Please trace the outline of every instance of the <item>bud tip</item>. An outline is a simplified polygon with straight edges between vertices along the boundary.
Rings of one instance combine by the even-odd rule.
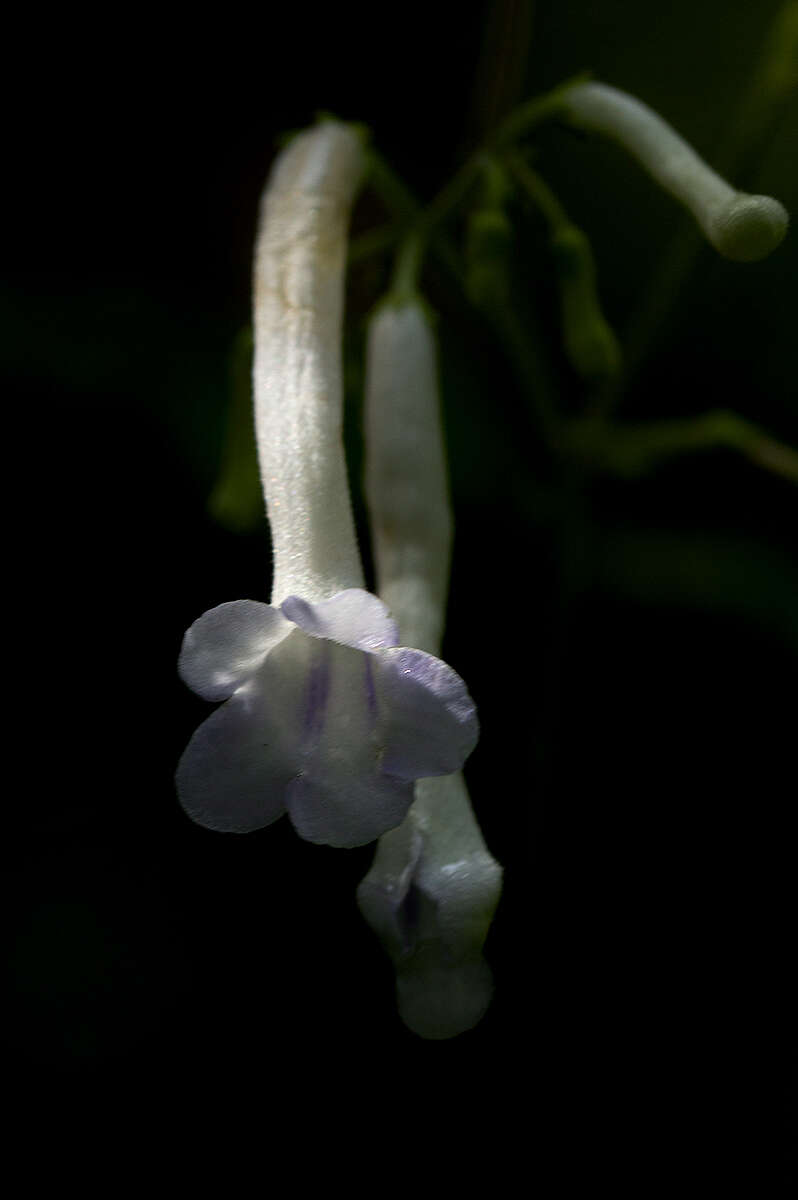
[[[789,218],[786,210],[780,202],[771,197],[738,193],[728,207],[716,216],[712,223],[710,237],[717,250],[725,257],[738,262],[753,262],[767,257],[781,242],[786,234]]]

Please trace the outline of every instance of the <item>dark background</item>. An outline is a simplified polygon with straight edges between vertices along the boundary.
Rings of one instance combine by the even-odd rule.
[[[491,331],[433,261],[424,280],[441,321],[442,376],[458,534],[445,656],[466,679],[479,705],[484,735],[466,773],[487,844],[505,868],[505,893],[486,948],[496,976],[496,1001],[478,1029],[448,1043],[421,1043],[394,1015],[391,966],[356,911],[354,893],[372,850],[336,851],[300,842],[286,822],[246,838],[211,834],[186,820],[172,791],[175,762],[207,708],[177,681],[175,663],[183,631],[204,609],[228,599],[269,595],[268,531],[232,535],[207,516],[228,400],[230,347],[249,317],[251,256],[257,200],[280,133],[309,123],[318,108],[369,124],[376,143],[422,198],[434,194],[488,121],[492,94],[486,6],[409,4],[387,9],[236,12],[179,26],[160,16],[20,31],[12,109],[13,187],[0,304],[7,427],[7,543],[12,572],[9,667],[24,682],[6,802],[14,832],[5,842],[6,1067],[22,1080],[108,1087],[108,1080],[256,1086],[266,1108],[286,1088],[366,1075],[369,1095],[430,1097],[442,1107],[512,1103],[526,1130],[531,1180],[578,1166],[597,1145],[610,1165],[643,1145],[652,1169],[701,1149],[708,1163],[748,1161],[772,1179],[786,1178],[795,1150],[796,1096],[792,967],[795,954],[795,710],[798,645],[797,488],[722,450],[673,461],[639,481],[587,480],[562,509],[562,476],[543,455],[524,396]],[[536,4],[522,97],[586,67],[658,108],[712,160],[778,5],[684,0],[664,6],[570,1]],[[793,233],[768,262],[737,267],[704,252],[623,400],[622,416],[640,420],[729,407],[798,446],[795,334],[798,309],[798,241]],[[552,129],[541,138],[538,164],[594,244],[606,314],[623,331],[684,218],[619,152]],[[582,402],[556,341],[551,276],[541,232],[519,206],[518,301],[540,325],[566,410]],[[798,210],[798,111],[795,95],[735,176],[741,187],[772,194]],[[388,278],[379,260],[353,271],[350,293],[348,445],[355,487],[360,469],[358,352],[365,316]],[[383,219],[378,202],[366,195],[355,217],[358,229]]]

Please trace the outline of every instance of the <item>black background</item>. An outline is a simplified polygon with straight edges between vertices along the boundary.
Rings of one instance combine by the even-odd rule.
[[[677,460],[638,482],[591,482],[567,543],[544,518],[551,479],[516,381],[492,335],[433,262],[426,281],[440,324],[457,539],[445,656],[466,679],[479,705],[484,735],[466,773],[487,843],[505,869],[505,893],[486,949],[497,979],[494,1004],[479,1028],[449,1043],[421,1043],[394,1015],[391,966],[356,911],[353,894],[372,854],[301,843],[286,822],[249,837],[218,836],[189,824],[173,796],[173,766],[207,708],[176,680],[175,661],[184,629],[205,609],[226,599],[268,596],[268,531],[238,537],[215,526],[205,508],[218,463],[232,340],[249,318],[250,261],[257,201],[280,132],[306,124],[318,108],[369,124],[376,142],[422,198],[443,184],[484,123],[475,77],[487,21],[483,5],[408,5],[380,13],[355,6],[168,20],[154,15],[20,31],[11,107],[13,170],[1,304],[6,424],[9,671],[19,724],[9,736],[5,860],[6,1067],[20,1079],[103,1087],[183,1080],[205,1089],[255,1087],[266,1110],[301,1079],[310,1090],[342,1074],[370,1095],[481,1110],[510,1102],[525,1128],[532,1180],[578,1166],[596,1145],[610,1165],[647,1146],[650,1166],[702,1151],[707,1163],[749,1161],[767,1178],[785,1179],[795,1147],[795,738],[798,491],[727,451]],[[524,96],[586,67],[654,105],[711,159],[777,6],[682,1],[654,10],[620,0],[598,6],[573,1],[537,4]],[[798,247],[794,233],[767,263],[736,267],[702,251],[682,297],[625,397],[622,414],[638,420],[729,407],[798,445],[795,343]],[[539,165],[594,243],[606,313],[623,330],[682,217],[618,152],[552,130],[542,137]],[[798,111],[794,97],[738,179],[798,209]],[[580,400],[554,339],[551,280],[540,234],[532,221],[520,244],[517,287],[535,300],[566,407]],[[357,352],[365,315],[385,282],[375,263],[352,274],[350,300],[348,445],[355,487],[360,471]],[[359,229],[382,217],[368,195],[355,214]]]

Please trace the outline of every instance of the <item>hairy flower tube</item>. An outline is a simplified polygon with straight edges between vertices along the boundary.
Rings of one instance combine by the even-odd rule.
[[[481,951],[500,894],[502,870],[485,847],[461,772],[442,777],[422,779],[416,784],[415,801],[402,825],[380,838],[374,863],[358,889],[358,906],[394,961],[399,1014],[408,1027],[423,1038],[438,1039],[453,1037],[473,1027],[485,1013],[493,993],[492,975]],[[429,318],[418,298],[384,303],[370,320],[367,365],[367,488],[380,594],[389,603],[405,638],[433,652],[438,649],[444,621],[452,530],[439,411],[436,346]]]
[[[244,599],[219,605],[199,618],[185,635],[178,668],[185,682],[207,700],[225,702],[197,729],[180,761],[176,778],[179,800],[192,819],[212,829],[242,833],[266,826],[287,811],[298,832],[308,840],[339,846],[363,845],[401,822],[412,802],[415,780],[459,769],[477,740],[476,709],[460,677],[432,654],[399,646],[396,627],[383,603],[362,589],[362,570],[355,538],[341,437],[342,404],[341,349],[344,265],[349,214],[364,163],[358,134],[342,123],[327,121],[297,136],[278,157],[265,190],[256,250],[254,394],[258,455],[272,537],[274,568],[272,605]]]
[[[690,211],[707,238],[720,254],[735,261],[756,261],[769,255],[781,242],[787,230],[788,214],[780,202],[769,196],[752,195],[737,191],[706,164],[680,135],[655,112],[639,100],[613,87],[597,82],[584,82],[567,89],[562,94],[563,115],[577,127],[613,138],[636,159],[655,181]]]

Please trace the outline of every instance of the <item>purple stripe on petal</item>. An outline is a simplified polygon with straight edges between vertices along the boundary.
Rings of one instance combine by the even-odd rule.
[[[365,686],[369,715],[375,723],[377,716],[377,699],[376,690],[370,658],[368,654],[364,655],[365,671]]]
[[[315,656],[307,676],[305,689],[301,746],[304,753],[312,752],[321,737],[324,726],[330,689],[330,656],[325,646],[320,642],[318,652]]]

